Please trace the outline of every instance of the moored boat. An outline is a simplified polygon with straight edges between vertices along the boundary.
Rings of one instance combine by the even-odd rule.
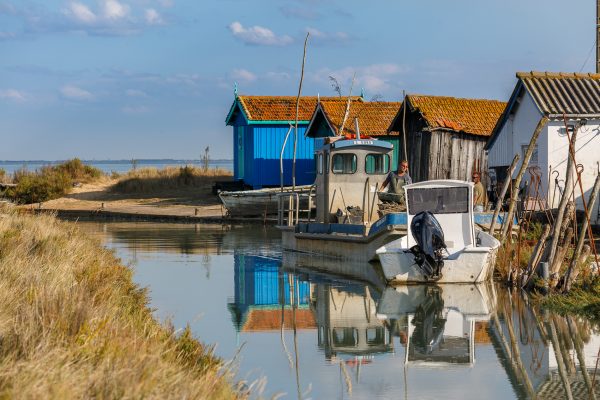
[[[290,187],[278,188],[270,188],[241,191],[224,191],[217,193],[229,216],[242,217],[272,215],[276,215],[278,211],[278,196],[282,194],[297,193],[300,197],[301,206],[305,208],[309,207],[309,203],[308,199],[311,194],[311,185],[302,185],[295,188]]]
[[[407,202],[407,224],[410,228],[410,233],[379,248],[376,252],[387,280],[394,283],[416,283],[436,281],[440,283],[473,283],[482,282],[491,278],[498,249],[500,245],[499,241],[487,233],[475,228],[473,208],[473,184],[468,182],[445,180],[438,180],[412,184],[405,187]]]

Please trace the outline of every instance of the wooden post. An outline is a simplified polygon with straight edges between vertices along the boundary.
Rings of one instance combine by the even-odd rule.
[[[549,272],[554,270],[559,271],[562,263],[564,259],[569,248],[569,246],[573,237],[574,231],[572,227],[569,227],[566,231],[564,237],[558,247],[555,257],[554,265],[550,266]]]
[[[551,225],[547,224],[544,226],[544,230],[541,237],[539,241],[534,248],[530,259],[528,265],[526,272],[527,276],[525,281],[522,287],[526,287],[535,273],[542,256],[542,253],[546,245],[546,241],[549,235],[550,231],[550,226]]]
[[[513,188],[508,211],[506,217],[508,221],[512,220],[516,203],[518,192],[518,188],[531,158],[538,137],[544,127],[548,121],[548,117],[544,115],[540,120],[534,131],[532,136],[521,166],[516,178]],[[504,226],[501,236],[501,243],[504,243],[508,234],[508,229],[510,225],[507,222]]]
[[[560,201],[558,209],[558,213],[552,236],[552,242],[550,246],[548,261],[552,267],[556,253],[558,242],[560,238],[560,233],[562,226],[563,217],[567,204],[568,203],[574,188],[573,181],[573,160],[571,152],[568,152],[566,174],[567,174],[563,196]],[[577,128],[573,133],[569,146],[575,146],[577,134]]]
[[[520,158],[520,154],[515,154],[512,162],[508,170],[508,174],[503,185],[500,195],[499,195],[495,210],[492,219],[489,230],[490,235],[494,234],[495,225],[505,196],[508,190],[510,184],[512,180],[512,175]]]
[[[571,276],[575,268],[581,268],[577,266],[584,245],[586,234],[588,228],[589,222],[589,218],[585,218],[583,222],[577,244],[569,267],[565,279],[565,291],[568,291],[575,278]],[[600,189],[600,173],[596,178],[589,201],[589,209],[593,209]],[[591,245],[594,245],[594,238],[590,237]]]

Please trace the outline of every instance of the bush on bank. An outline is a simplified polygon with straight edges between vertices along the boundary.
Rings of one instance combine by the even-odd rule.
[[[86,165],[80,160],[76,158],[54,166],[46,166],[34,171],[29,171],[24,169],[16,171],[13,175],[12,180],[17,186],[7,191],[6,196],[13,201],[20,204],[30,204],[59,198],[69,193],[75,182],[90,182],[99,179],[104,175],[102,171],[94,167]]]
[[[120,264],[113,254],[95,241],[80,233],[75,224],[60,222],[48,215],[29,216],[19,214],[5,206],[0,212],[0,398],[235,398],[236,394],[220,371],[221,362],[212,355],[211,351],[192,337],[189,328],[180,334],[158,323],[147,306],[148,298],[146,291],[132,283],[132,270]]]

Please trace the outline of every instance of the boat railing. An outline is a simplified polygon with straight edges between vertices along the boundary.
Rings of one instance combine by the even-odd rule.
[[[302,220],[302,222],[310,222],[312,213],[314,190],[315,192],[315,185],[311,185],[307,195],[296,192],[285,192],[277,194],[278,212],[278,226],[293,226]],[[303,209],[304,204],[306,204],[306,208]],[[307,196],[306,203],[304,200]]]

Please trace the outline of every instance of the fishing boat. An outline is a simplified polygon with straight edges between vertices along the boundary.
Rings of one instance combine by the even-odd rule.
[[[376,251],[384,275],[387,280],[394,283],[418,283],[423,282],[456,283],[473,283],[482,282],[491,278],[500,242],[489,234],[475,227],[473,208],[473,184],[469,182],[446,180],[432,180],[405,186],[407,205],[407,224],[410,228],[410,233],[386,244]]]
[[[316,254],[345,259],[351,259],[357,262],[367,262],[375,256],[375,250],[388,243],[406,234],[406,213],[391,213],[380,218],[377,212],[378,199],[377,195],[390,170],[393,148],[392,143],[369,138],[361,138],[359,133],[356,137],[340,137],[326,138],[324,144],[316,153],[316,165],[315,198],[316,214],[314,220],[311,215],[306,215],[304,221],[300,219],[303,206],[296,193],[278,194],[279,200],[278,226],[282,233],[282,243],[285,250]]]
[[[236,217],[246,217],[257,216],[276,215],[278,211],[278,195],[282,194],[297,193],[300,197],[301,205],[306,211],[309,206],[309,198],[311,195],[311,189],[312,185],[302,185],[295,188],[290,187],[278,188],[270,188],[240,191],[220,191],[218,195],[229,216]]]

